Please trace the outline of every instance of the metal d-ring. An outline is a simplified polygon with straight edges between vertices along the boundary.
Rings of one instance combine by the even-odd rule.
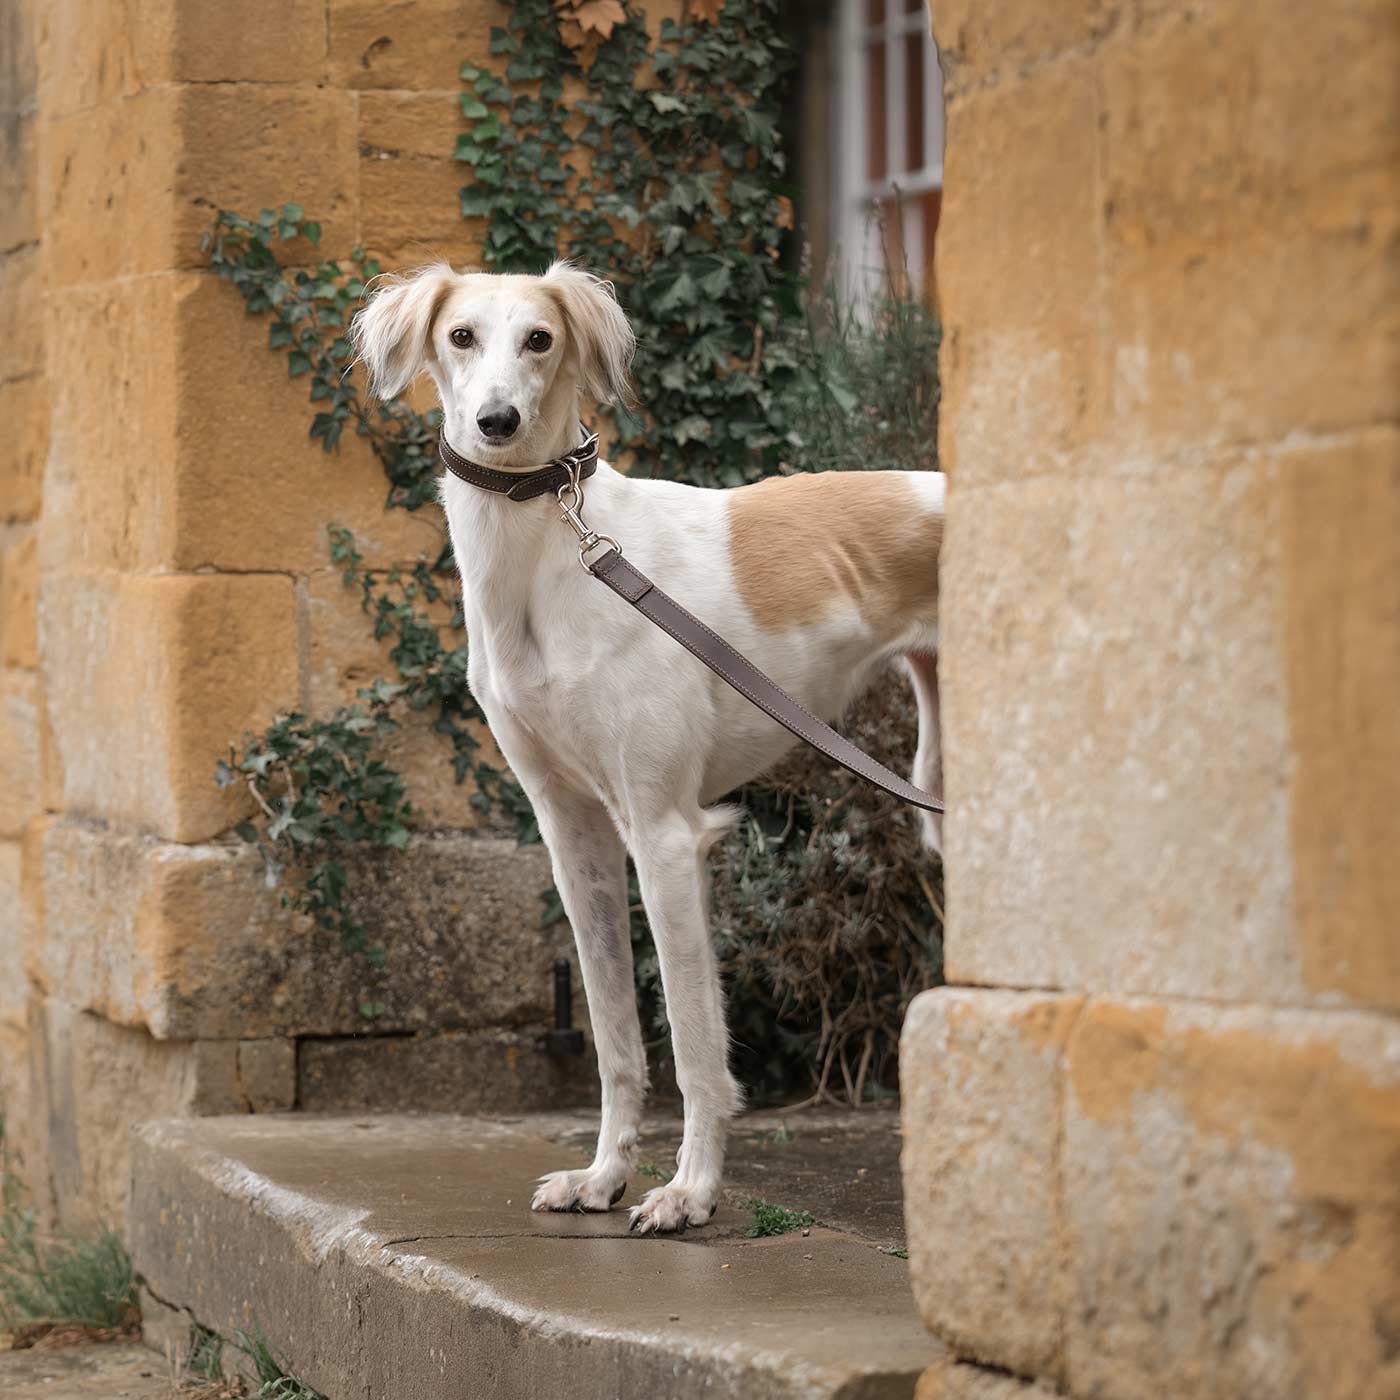
[[[590,533],[592,537],[580,543],[578,551],[578,557],[581,565],[589,574],[593,573],[593,568],[588,562],[586,557],[592,550],[600,545],[608,545],[621,556],[622,552],[620,544],[611,536],[603,534]]]

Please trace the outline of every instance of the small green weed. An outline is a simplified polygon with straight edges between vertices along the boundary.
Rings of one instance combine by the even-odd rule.
[[[130,1324],[136,1316],[132,1263],[117,1235],[106,1230],[94,1239],[65,1239],[41,1248],[28,1213],[19,1221],[6,1217],[0,1254],[0,1321],[8,1325],[29,1322],[71,1323],[99,1330],[116,1330]]]
[[[55,1306],[70,1319],[97,1328],[119,1328],[133,1323],[139,1315],[134,1267],[121,1238],[112,1230],[105,1230],[94,1240],[72,1240],[52,1251],[46,1262],[49,1295]]]
[[[255,1393],[255,1400],[327,1400],[324,1396],[287,1374],[287,1357],[269,1342],[256,1325],[251,1333],[240,1330],[235,1334],[233,1345],[251,1361],[259,1388]]]
[[[638,1174],[664,1183],[670,1180],[669,1174],[651,1163],[638,1163],[635,1169]]]
[[[786,1146],[794,1141],[795,1135],[784,1121],[770,1136],[771,1145]]]
[[[896,1247],[891,1247],[887,1248],[881,1247],[879,1252],[889,1256],[905,1260],[909,1258],[907,1249]]]
[[[752,1224],[744,1231],[745,1237],[754,1238],[780,1235],[811,1227],[816,1223],[811,1213],[806,1211],[795,1211],[784,1206],[771,1204],[758,1197],[749,1196],[740,1198],[739,1204],[752,1214]]]
[[[104,1231],[92,1239],[62,1238],[47,1242],[41,1240],[34,1211],[25,1204],[25,1192],[5,1147],[3,1119],[0,1119],[0,1325],[9,1328],[31,1323],[67,1323],[100,1330],[117,1330],[130,1324],[136,1316],[133,1268],[124,1247],[114,1232]]]
[[[195,1321],[191,1323],[190,1350],[187,1368],[191,1374],[207,1380],[219,1380],[222,1375],[222,1363],[223,1339],[218,1333],[203,1327]]]

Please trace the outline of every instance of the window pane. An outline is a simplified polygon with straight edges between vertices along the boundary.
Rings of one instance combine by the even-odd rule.
[[[924,9],[925,5],[924,0],[904,0],[904,9],[906,13],[913,13]]]
[[[872,181],[884,180],[887,172],[886,83],[886,50],[882,40],[866,48],[866,115],[868,127],[867,154],[867,178]]]
[[[904,39],[906,70],[905,113],[906,128],[905,163],[907,172],[918,172],[925,166],[925,114],[930,95],[927,90],[925,66],[926,44],[922,33],[908,33]]]
[[[866,23],[871,26],[877,26],[883,24],[885,20],[885,0],[865,0]]]

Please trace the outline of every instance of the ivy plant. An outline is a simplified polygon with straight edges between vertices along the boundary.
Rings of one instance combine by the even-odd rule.
[[[617,434],[637,471],[707,485],[738,485],[772,471],[793,452],[793,427],[783,390],[798,365],[793,327],[800,321],[797,290],[779,255],[793,216],[778,123],[791,56],[779,29],[777,0],[732,0],[709,19],[662,20],[656,43],[648,37],[644,13],[628,5],[606,38],[580,52],[563,43],[554,0],[514,0],[507,26],[492,31],[491,49],[498,66],[463,65],[462,111],[469,127],[457,140],[456,157],[471,168],[460,198],[464,215],[488,220],[482,256],[501,271],[538,272],[561,251],[612,281],[638,335],[633,377],[642,413],[615,412]]]
[[[533,815],[513,778],[483,758],[474,729],[485,721],[466,683],[467,651],[460,607],[451,601],[454,584],[450,551],[385,570],[368,569],[350,530],[328,525],[329,558],[341,566],[344,584],[358,592],[376,639],[388,639],[397,680],[382,679],[360,690],[356,702],[317,719],[296,713],[280,717],[264,734],[249,738],[217,767],[222,786],[246,784],[259,814],[235,827],[241,838],[260,847],[272,876],[293,865],[301,878],[289,883],[285,902],[339,936],[343,948],[381,964],[385,953],[354,915],[350,873],[342,853],[355,842],[401,850],[407,843],[414,814],[402,777],[384,757],[384,746],[410,712],[430,711],[433,729],[445,738],[456,780],[476,783],[471,801],[484,811],[496,806],[513,814],[523,839],[534,835]],[[241,293],[248,312],[270,315],[269,348],[285,353],[289,378],[306,378],[314,411],[309,433],[328,452],[336,449],[346,425],[370,441],[387,477],[386,507],[416,511],[436,496],[438,412],[420,413],[400,399],[368,407],[348,371],[352,356],[347,327],[379,265],[357,248],[346,263],[324,262],[310,270],[288,271],[278,257],[278,243],[316,247],[321,228],[292,203],[251,218],[221,210],[205,243],[212,267]],[[431,612],[441,604],[450,608],[445,629]]]

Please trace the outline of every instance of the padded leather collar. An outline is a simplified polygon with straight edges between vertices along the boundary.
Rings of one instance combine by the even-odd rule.
[[[580,426],[585,440],[573,451],[541,467],[525,472],[505,471],[469,461],[456,452],[442,435],[439,440],[439,456],[446,469],[461,480],[475,487],[501,494],[514,501],[524,501],[548,493],[555,493],[571,479],[573,467],[577,467],[577,480],[585,480],[596,472],[598,461],[598,435]]]

